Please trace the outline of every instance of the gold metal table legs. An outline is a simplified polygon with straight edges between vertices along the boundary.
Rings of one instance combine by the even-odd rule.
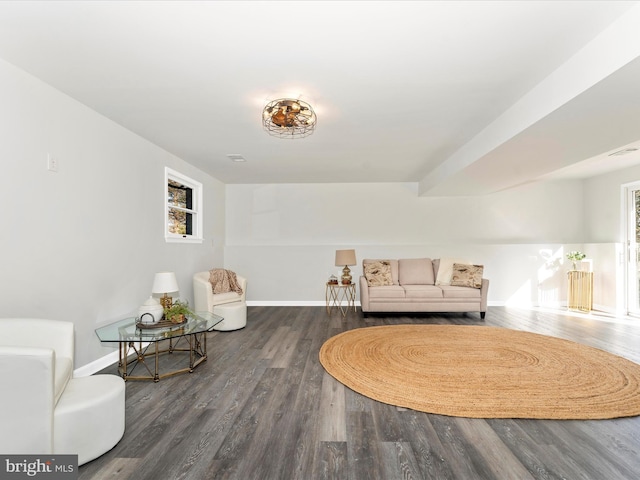
[[[163,378],[181,373],[193,372],[194,368],[207,359],[206,332],[200,332],[181,337],[171,338],[161,341],[169,344],[164,348],[160,348],[160,341],[151,342],[145,345],[142,341],[123,341],[119,343],[119,371],[125,381],[130,380],[152,380],[156,382]],[[159,360],[161,354],[171,354],[175,352],[189,352],[189,366],[160,373]],[[143,368],[147,374],[137,375],[132,375],[136,368]],[[181,347],[180,343],[188,343],[188,347]],[[152,358],[153,362],[146,363],[148,358]]]
[[[356,311],[355,301],[356,297],[356,288],[354,282],[348,285],[327,283],[325,293],[327,314],[331,314],[331,312],[334,307],[340,310],[344,317],[352,307],[354,312]]]

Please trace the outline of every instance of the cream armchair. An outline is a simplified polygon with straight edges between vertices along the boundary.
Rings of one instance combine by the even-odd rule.
[[[0,397],[0,452],[7,454],[77,454],[79,466],[98,457],[115,446],[123,435],[125,424],[125,387],[123,379],[115,375],[95,375],[73,379],[74,355],[74,326],[71,322],[40,319],[0,319],[0,383],[3,387]]]
[[[213,312],[213,308],[218,305],[226,304],[236,302],[245,302],[246,298],[247,279],[241,276],[236,274],[237,281],[242,289],[242,294],[238,294],[233,292],[214,294],[212,290],[212,286],[209,279],[211,275],[209,271],[195,273],[193,278],[194,306],[194,311],[204,311]]]

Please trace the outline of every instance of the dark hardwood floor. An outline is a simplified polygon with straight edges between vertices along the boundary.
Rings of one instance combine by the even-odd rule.
[[[487,420],[439,416],[385,405],[353,392],[325,373],[317,358],[323,341],[347,329],[386,324],[485,324],[558,336],[606,350],[640,363],[640,320],[593,319],[588,317],[490,306],[484,322],[475,314],[435,314],[416,316],[368,316],[352,312],[345,318],[335,312],[330,318],[323,307],[249,307],[247,328],[233,332],[208,333],[208,359],[193,372],[153,382],[127,382],[126,432],[116,448],[79,469],[79,479],[238,479],[245,480],[324,479],[508,479],[582,479],[605,480],[636,479],[640,477],[640,417],[593,421]],[[115,365],[104,372],[115,373]],[[174,361],[169,354],[162,361]]]

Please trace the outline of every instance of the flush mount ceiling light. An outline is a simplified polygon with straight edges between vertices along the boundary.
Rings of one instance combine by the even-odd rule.
[[[263,127],[270,135],[282,138],[303,138],[309,136],[314,132],[317,120],[316,114],[308,103],[295,99],[282,98],[268,103],[263,109],[262,118]]]

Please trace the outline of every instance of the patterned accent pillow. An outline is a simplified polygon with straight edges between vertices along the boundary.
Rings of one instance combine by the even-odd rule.
[[[455,286],[460,286],[476,288],[478,289],[482,287],[483,265],[471,265],[454,263],[452,277],[450,285]]]
[[[435,281],[435,285],[450,285],[452,277],[453,269],[453,264],[457,263],[466,265],[472,263],[466,259],[456,258],[444,257],[439,259],[436,278]]]
[[[391,270],[391,264],[387,261],[379,261],[375,262],[364,264],[364,273],[368,286],[382,286],[393,285]]]

